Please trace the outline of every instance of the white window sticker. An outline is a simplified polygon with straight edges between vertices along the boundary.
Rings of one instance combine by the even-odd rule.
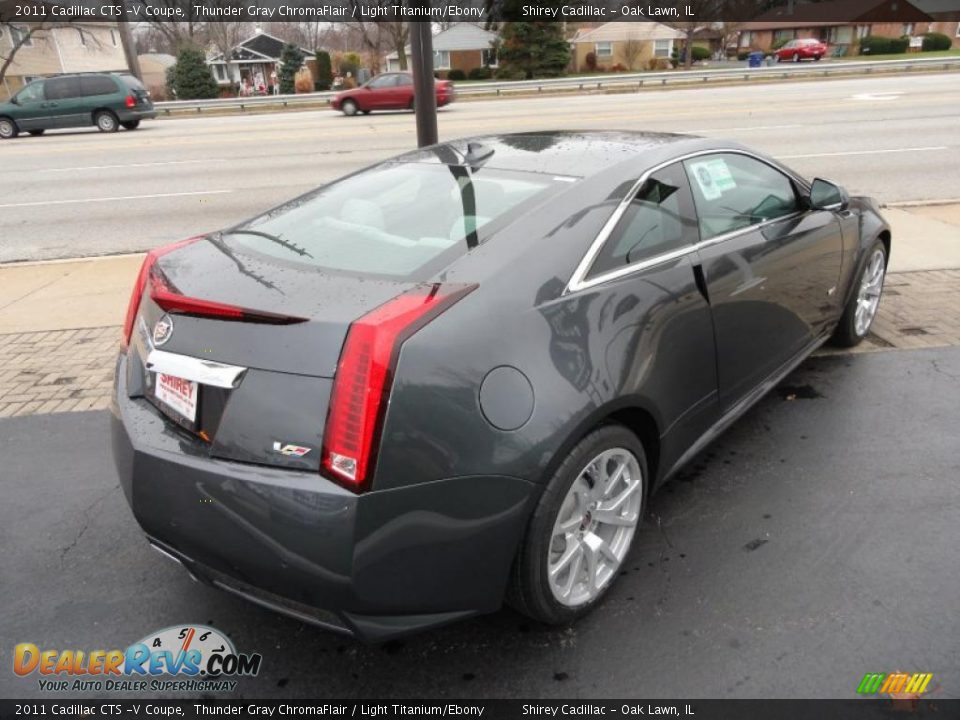
[[[691,170],[704,197],[707,201],[712,201],[721,197],[722,193],[735,188],[736,184],[725,161],[719,157],[711,160],[691,164]]]

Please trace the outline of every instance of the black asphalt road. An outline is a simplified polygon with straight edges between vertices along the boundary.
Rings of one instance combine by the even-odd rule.
[[[9,669],[14,643],[29,641],[48,648],[119,649],[159,628],[198,621],[224,630],[242,651],[258,651],[265,657],[260,677],[242,682],[234,697],[679,697],[851,697],[864,672],[921,671],[934,673],[932,691],[935,697],[960,697],[960,572],[960,463],[957,438],[960,416],[960,348],[821,357],[810,360],[654,499],[628,568],[600,610],[571,629],[543,629],[509,610],[384,646],[365,646],[278,616],[192,582],[180,568],[147,548],[124,501],[110,460],[106,414],[42,416],[0,421],[0,656],[0,697],[39,696],[36,677],[17,679]]]

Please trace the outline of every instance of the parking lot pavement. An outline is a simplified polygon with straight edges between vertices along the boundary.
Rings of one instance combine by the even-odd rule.
[[[960,663],[958,659],[960,576],[955,572],[960,533],[960,463],[956,451],[960,347],[820,357],[809,360],[653,499],[625,572],[597,612],[569,629],[544,629],[509,610],[382,646],[367,646],[300,624],[192,582],[179,567],[148,549],[125,503],[111,463],[105,412],[45,415],[1,420],[0,585],[4,590],[0,627],[6,653],[19,641],[54,648],[121,648],[156,629],[187,622],[207,623],[227,632],[241,651],[264,654],[260,676],[243,681],[232,697],[736,697],[852,697],[864,672],[919,671],[934,673],[930,697],[960,697]],[[23,679],[0,671],[0,696],[39,696],[36,677]]]

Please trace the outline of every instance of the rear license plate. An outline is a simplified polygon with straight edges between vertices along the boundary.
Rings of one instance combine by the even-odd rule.
[[[155,394],[156,399],[191,423],[195,422],[196,416],[198,393],[198,383],[167,374],[158,373],[156,377]]]

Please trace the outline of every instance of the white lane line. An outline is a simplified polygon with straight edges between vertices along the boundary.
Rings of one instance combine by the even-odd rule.
[[[69,172],[91,170],[120,169],[125,168],[139,168],[159,166],[226,162],[226,159],[205,159],[201,160],[168,161],[160,162],[108,165],[65,168],[57,168],[41,169],[40,172]]]
[[[777,155],[777,159],[789,159],[812,158],[831,157],[899,153],[912,152],[939,151],[948,150],[948,146],[930,146],[926,147],[922,147],[891,149],[884,149],[819,153],[787,155]]]
[[[792,129],[806,127],[801,124],[789,124],[787,125],[753,126],[737,127],[732,127],[699,129],[680,131],[683,134],[710,133],[713,132],[736,132],[745,131],[768,130]]]
[[[152,194],[147,195],[125,196],[63,200],[54,200],[33,202],[0,204],[0,208],[11,208],[69,204],[93,203],[117,201],[152,199],[176,197],[224,194],[233,192],[233,190],[221,190]]]

